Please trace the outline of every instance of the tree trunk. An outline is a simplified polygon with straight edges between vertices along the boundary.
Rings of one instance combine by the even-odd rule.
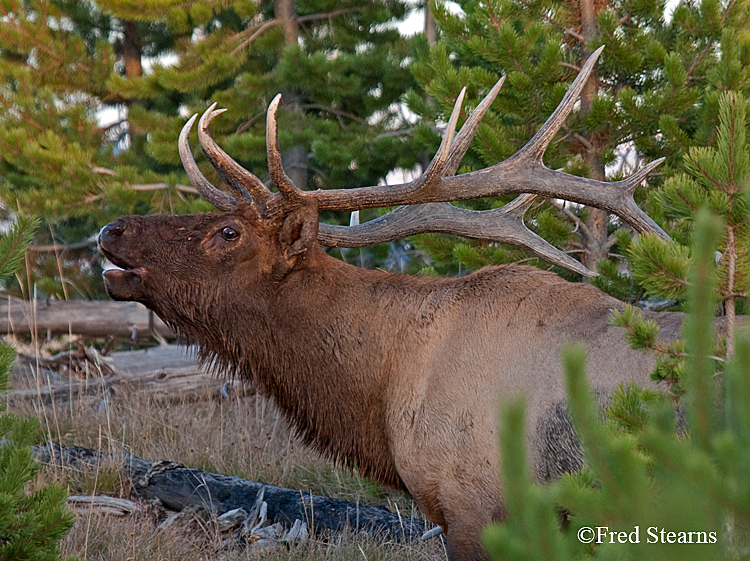
[[[583,258],[583,264],[592,271],[596,271],[596,263],[602,259],[606,259],[608,254],[608,233],[607,229],[609,218],[608,212],[600,209],[589,208],[586,222],[587,234],[581,236],[584,251]],[[585,42],[581,47],[582,60],[581,65],[592,54],[589,45],[598,35],[598,25],[594,0],[580,0],[581,22],[582,26],[581,34]],[[590,134],[584,133],[587,144],[584,148],[584,160],[589,170],[588,177],[600,181],[605,180],[605,170],[600,158],[601,148]],[[581,93],[581,112],[583,116],[591,111],[592,105],[598,93],[598,74],[595,68]]]
[[[125,67],[125,74],[127,78],[136,78],[142,76],[143,72],[142,59],[142,41],[135,21],[124,21],[124,28],[123,51],[123,60]],[[132,121],[128,121],[128,129],[131,143],[135,146],[135,136],[144,136],[145,132],[141,128],[135,125]],[[129,107],[136,100],[128,100],[125,104]]]
[[[424,3],[425,20],[424,25],[424,31],[428,44],[431,45],[435,43],[437,39],[437,25],[430,7],[429,2],[431,0],[426,0]]]
[[[724,302],[727,325],[726,342],[726,359],[734,357],[735,347],[734,335],[736,315],[735,302],[736,298],[735,291],[735,281],[737,265],[737,254],[735,234],[735,228],[731,226],[726,227],[727,235],[727,245],[726,249],[727,261],[727,276],[726,297]]]
[[[308,177],[308,167],[307,162],[308,160],[307,151],[303,145],[297,145],[283,152],[282,157],[282,163],[287,174],[294,184],[301,189],[306,189]]]
[[[125,68],[125,75],[129,78],[138,77],[143,74],[142,59],[142,42],[135,22],[127,21],[124,24],[123,57]]]
[[[302,190],[306,189],[308,177],[307,151],[303,145],[296,145],[282,152],[282,164],[287,174],[296,186]],[[284,45],[297,44],[299,40],[299,27],[295,5],[295,0],[274,0],[274,15],[281,23],[284,33]],[[297,92],[291,91],[283,91],[282,98],[286,107],[292,111],[298,111],[297,104]],[[302,124],[298,121],[295,125],[295,132],[299,132]]]
[[[280,21],[283,31],[286,45],[298,42],[299,28],[295,6],[295,0],[274,0],[274,14],[276,19]]]
[[[437,24],[435,20],[434,15],[430,7],[430,0],[425,0],[423,4],[424,8],[424,32],[429,46],[437,42]],[[432,159],[432,154],[427,153],[419,156],[419,164],[421,168],[420,172],[424,172],[428,167]],[[429,95],[425,93],[422,98],[429,103]]]

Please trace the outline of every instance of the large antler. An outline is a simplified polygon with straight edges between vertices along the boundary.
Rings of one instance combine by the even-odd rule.
[[[484,115],[496,97],[503,83],[502,78],[476,108],[454,138],[465,90],[459,94],[438,152],[424,173],[416,180],[399,185],[307,192],[299,190],[284,172],[281,162],[276,115],[280,101],[279,95],[270,104],[267,117],[267,145],[269,172],[280,193],[272,193],[258,179],[223,152],[207,134],[208,122],[219,113],[213,105],[200,117],[199,140],[207,156],[233,194],[253,203],[262,219],[282,215],[286,208],[308,198],[316,198],[320,210],[353,211],[368,208],[404,205],[379,218],[363,224],[349,227],[319,224],[319,242],[328,246],[360,247],[426,232],[441,232],[519,246],[545,260],[587,276],[596,275],[581,264],[530,231],[523,223],[523,215],[537,195],[568,200],[607,210],[616,214],[640,232],[652,232],[667,240],[667,234],[636,205],[633,199],[634,190],[663,159],[656,160],[623,181],[603,182],[575,176],[547,168],[542,161],[544,152],[574,107],[603,47],[591,55],[557,108],[529,143],[511,157],[491,167],[458,176],[454,175],[474,136]],[[228,210],[238,205],[236,199],[216,189],[200,174],[187,145],[187,136],[196,116],[185,125],[180,136],[180,152],[183,163],[194,186],[219,209]],[[503,195],[525,193],[502,208],[486,211],[472,211],[452,206],[448,202]]]

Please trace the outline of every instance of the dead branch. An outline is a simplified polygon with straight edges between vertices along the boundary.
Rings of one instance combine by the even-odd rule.
[[[96,495],[72,495],[67,499],[68,508],[78,514],[86,515],[91,512],[108,515],[119,516],[124,516],[140,510],[141,506],[129,500],[106,496]]]
[[[84,241],[67,244],[37,245],[32,245],[28,247],[28,251],[41,253],[48,252],[60,252],[90,248],[95,249],[96,247],[96,240],[86,240]]]

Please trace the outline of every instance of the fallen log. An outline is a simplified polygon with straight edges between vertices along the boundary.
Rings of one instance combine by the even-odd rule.
[[[29,301],[8,296],[0,301],[0,331],[6,333],[30,335],[41,337],[70,334],[94,337],[103,337],[116,336],[134,339],[140,339],[152,337],[171,338],[175,336],[171,329],[143,305],[133,302],[97,301],[71,300],[67,301],[51,300],[35,300]]]
[[[172,462],[151,462],[127,453],[116,456],[81,447],[63,448],[55,444],[34,447],[35,454],[41,462],[78,469],[98,470],[103,466],[121,466],[123,475],[131,481],[133,495],[148,500],[158,499],[167,508],[178,511],[188,508],[202,508],[217,516],[238,508],[251,512],[259,495],[267,505],[266,517],[290,529],[297,520],[304,521],[311,533],[341,532],[347,530],[370,533],[380,539],[400,542],[418,540],[432,525],[422,520],[394,513],[382,506],[370,506],[247,480],[236,477],[200,471]]]

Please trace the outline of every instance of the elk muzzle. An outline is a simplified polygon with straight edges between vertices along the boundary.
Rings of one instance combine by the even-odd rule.
[[[107,269],[102,273],[107,294],[114,300],[140,301],[145,295],[144,284],[144,277],[147,271],[138,261],[130,250],[133,242],[129,243],[129,237],[125,235],[128,230],[127,218],[121,218],[103,227],[98,236],[98,244],[101,252],[116,268]]]

